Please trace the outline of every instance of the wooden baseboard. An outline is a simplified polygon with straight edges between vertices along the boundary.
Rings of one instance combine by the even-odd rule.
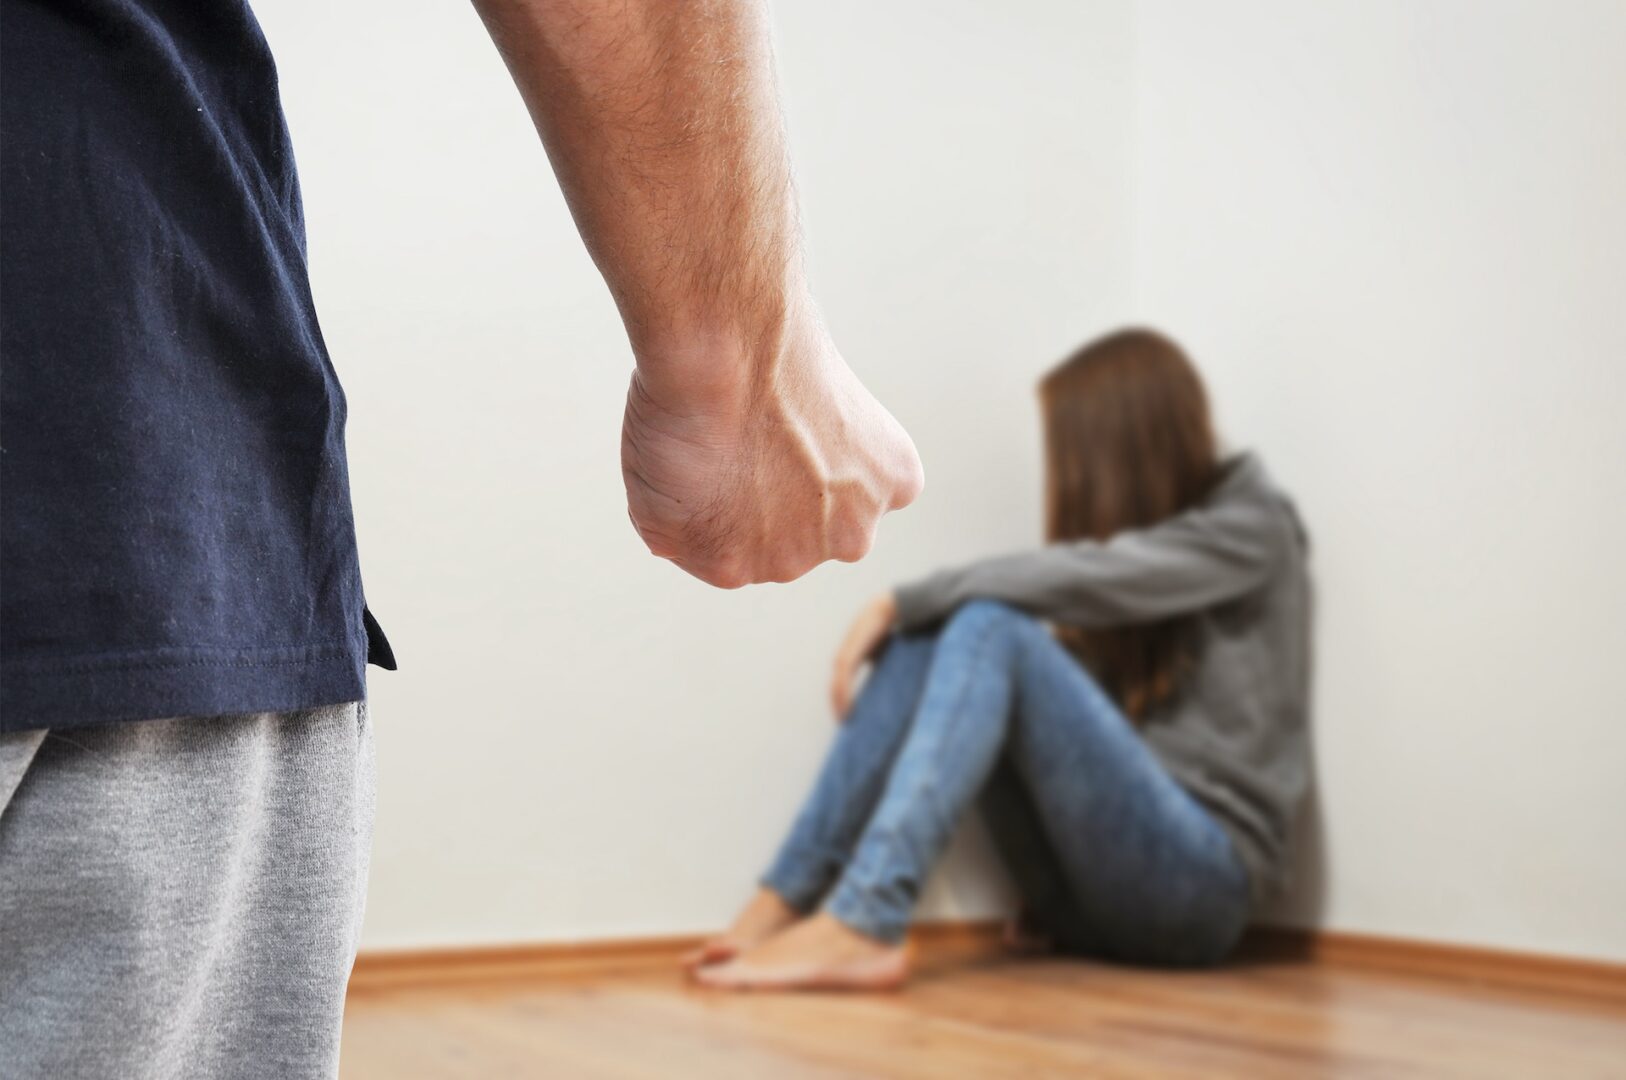
[[[1340,931],[1278,927],[1254,927],[1239,951],[1240,960],[1300,962],[1347,970],[1358,969],[1475,984],[1548,995],[1581,996],[1626,1005],[1626,964],[1595,960]]]
[[[539,977],[573,977],[671,969],[675,971],[679,956],[702,943],[703,935],[670,936],[578,942],[547,942],[518,945],[363,951],[356,958],[350,982],[351,994],[392,989],[501,981]],[[910,933],[917,950],[934,958],[987,956],[999,950],[1003,927],[999,920],[955,921],[919,923]]]
[[[1238,963],[1304,963],[1338,969],[1375,971],[1551,995],[1580,996],[1626,1005],[1626,964],[1526,953],[1336,931],[1262,927],[1251,930],[1238,953]],[[576,977],[673,969],[677,958],[702,940],[696,935],[583,942],[363,952],[357,957],[350,985],[352,995],[401,988],[496,982],[541,977]],[[921,953],[932,959],[987,957],[1000,949],[1001,924],[997,921],[946,921],[917,925],[910,936]]]

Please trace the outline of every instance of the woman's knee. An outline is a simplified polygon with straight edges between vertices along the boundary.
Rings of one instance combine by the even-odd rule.
[[[943,628],[943,634],[986,633],[992,630],[1002,630],[1019,631],[1040,626],[1039,622],[1032,616],[1003,602],[987,599],[974,599],[963,604],[950,615]]]
[[[983,657],[999,656],[1011,664],[1043,663],[1048,654],[1060,648],[1043,622],[1022,610],[998,601],[979,599],[962,604],[949,618],[942,629],[939,641],[952,651],[964,652],[970,650]]]
[[[913,677],[914,673],[924,671],[936,647],[937,634],[894,634],[888,638],[874,658],[874,675],[887,671],[893,677]]]

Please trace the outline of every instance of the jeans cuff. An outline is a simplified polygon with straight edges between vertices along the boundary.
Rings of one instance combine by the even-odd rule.
[[[878,902],[850,883],[842,882],[835,890],[824,906],[824,911],[852,930],[888,944],[897,944],[906,936],[910,922],[910,912],[893,910],[891,905]]]
[[[759,884],[776,894],[793,909],[804,915],[811,914],[818,906],[827,886],[814,875],[777,863],[760,879]]]

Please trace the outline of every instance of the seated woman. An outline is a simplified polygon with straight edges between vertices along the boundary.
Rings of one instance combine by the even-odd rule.
[[[909,958],[902,942],[922,886],[964,811],[979,799],[1033,926],[1059,948],[1127,963],[1206,966],[1227,956],[1258,904],[1283,877],[1286,834],[1305,787],[1309,612],[1305,533],[1290,503],[1251,453],[1219,460],[1203,383],[1177,345],[1155,333],[1130,329],[1088,345],[1043,379],[1049,546],[936,574],[872,602],[858,618],[839,655],[832,692],[845,720],[814,789],[756,894],[730,929],[688,959],[697,980],[722,988],[885,988],[907,979]],[[849,712],[850,687],[870,656],[875,667]]]

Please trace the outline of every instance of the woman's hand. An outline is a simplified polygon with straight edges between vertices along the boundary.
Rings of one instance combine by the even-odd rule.
[[[831,699],[838,721],[844,721],[854,699],[854,687],[861,669],[883,643],[890,632],[896,617],[896,605],[892,593],[885,593],[867,603],[848,630],[835,658],[831,687]]]

